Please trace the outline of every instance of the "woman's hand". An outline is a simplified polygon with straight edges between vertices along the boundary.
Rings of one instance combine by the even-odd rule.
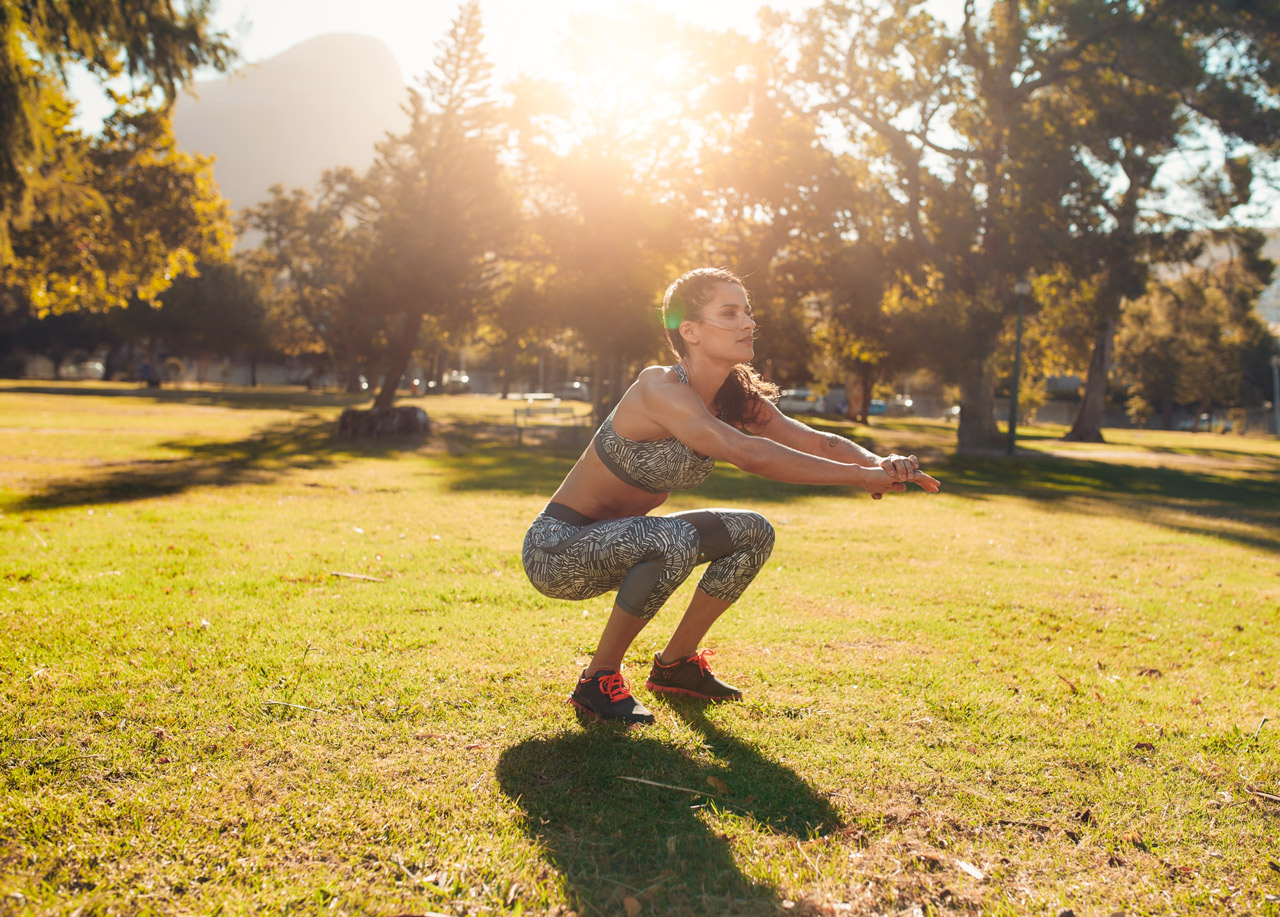
[[[914,455],[904,456],[896,453],[880,459],[877,465],[888,473],[892,481],[904,481],[911,480],[910,474],[919,470],[919,459]]]
[[[940,487],[940,481],[919,470],[919,459],[913,455],[907,456],[893,454],[880,459],[876,470],[884,473],[887,486],[880,486],[880,482],[873,479],[865,487],[871,492],[873,499],[881,499],[886,492],[900,493],[906,491],[906,482],[915,483],[927,492],[936,493]]]

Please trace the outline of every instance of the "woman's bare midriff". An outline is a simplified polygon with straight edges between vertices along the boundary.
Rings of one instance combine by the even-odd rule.
[[[575,465],[552,497],[552,501],[568,507],[591,519],[600,520],[648,514],[666,501],[668,494],[653,494],[622,482],[607,468],[595,453],[594,444],[589,444]]]

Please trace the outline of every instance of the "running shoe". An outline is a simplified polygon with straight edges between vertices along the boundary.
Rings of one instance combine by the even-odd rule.
[[[581,676],[575,689],[568,699],[577,712],[580,720],[598,720],[620,722],[630,724],[651,724],[656,719],[631,693],[628,681],[616,670],[601,670],[589,676]]]
[[[706,658],[715,654],[713,650],[703,650],[685,659],[670,663],[662,663],[660,654],[655,654],[654,663],[646,683],[646,688],[656,693],[678,694],[716,702],[738,700],[743,696],[740,690],[716,677],[711,671]]]

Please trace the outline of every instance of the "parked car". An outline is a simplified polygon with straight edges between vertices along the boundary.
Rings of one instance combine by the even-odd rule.
[[[590,390],[587,384],[578,381],[555,383],[551,388],[551,392],[558,398],[562,400],[575,400],[587,402],[591,402]]]
[[[780,394],[777,406],[783,413],[791,415],[800,414],[818,414],[823,412],[824,408],[822,399],[808,388],[784,389]]]
[[[887,403],[882,399],[876,399],[871,399],[868,411],[869,416],[881,416],[887,414]]]
[[[914,403],[913,399],[908,395],[899,394],[894,396],[892,400],[887,406],[887,414],[894,417],[911,416],[915,415]]]
[[[469,393],[471,389],[470,384],[470,377],[465,371],[459,370],[448,370],[443,377],[443,389],[445,394],[460,394]]]

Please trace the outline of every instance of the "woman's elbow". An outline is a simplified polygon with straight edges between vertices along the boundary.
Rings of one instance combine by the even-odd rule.
[[[763,450],[756,448],[754,443],[748,443],[733,447],[725,458],[729,462],[741,470],[753,474],[767,476],[768,460]]]

